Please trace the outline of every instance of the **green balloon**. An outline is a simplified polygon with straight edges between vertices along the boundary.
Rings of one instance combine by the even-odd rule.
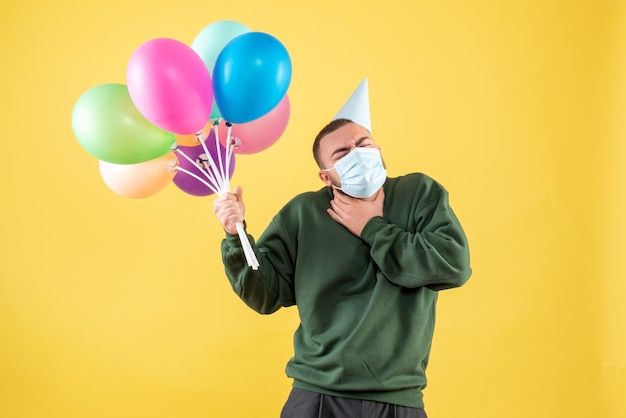
[[[92,88],[83,93],[75,103],[72,113],[72,126],[74,134],[83,148],[92,155],[103,161],[116,164],[133,164],[147,161],[157,158],[166,154],[176,139],[175,134],[163,130],[153,125],[140,113],[131,100],[127,86],[123,84],[104,84]]]

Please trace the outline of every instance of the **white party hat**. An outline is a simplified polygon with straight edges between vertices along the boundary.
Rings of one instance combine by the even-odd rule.
[[[366,128],[371,134],[371,126],[369,100],[368,87],[368,82],[367,78],[364,78],[334,118],[333,120],[344,118],[349,119],[358,124]]]

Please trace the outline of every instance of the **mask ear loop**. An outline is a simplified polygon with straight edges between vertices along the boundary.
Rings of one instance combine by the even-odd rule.
[[[332,179],[331,182],[331,187],[337,190],[342,191],[341,187],[337,186],[336,185],[332,183]],[[334,168],[336,167],[331,167],[333,168],[324,169],[320,169],[320,171],[324,172],[328,172],[336,169]]]

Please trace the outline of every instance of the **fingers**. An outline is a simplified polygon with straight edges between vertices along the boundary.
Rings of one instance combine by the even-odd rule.
[[[218,207],[234,205],[239,205],[243,207],[243,196],[242,198],[243,192],[241,186],[237,186],[233,192],[227,192],[218,197],[214,201],[214,208],[217,209]]]
[[[335,190],[333,198],[330,202],[330,207],[327,211],[331,218],[345,227],[356,236],[360,236],[365,225],[374,217],[383,215],[384,197],[384,192],[381,187],[373,198],[373,200],[366,200],[353,198]]]
[[[218,218],[224,230],[231,234],[236,234],[236,223],[243,223],[245,210],[242,197],[243,192],[241,187],[236,187],[233,193],[225,193],[214,200],[214,212]]]
[[[328,208],[327,211],[328,215],[335,221],[341,224],[342,224],[341,220],[343,219],[331,208]]]
[[[350,196],[349,196],[344,193],[337,190],[333,189],[333,199],[342,203],[347,204],[351,199],[355,199]]]

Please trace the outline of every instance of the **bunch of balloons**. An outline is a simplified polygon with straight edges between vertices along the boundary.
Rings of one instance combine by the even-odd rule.
[[[172,182],[182,191],[195,196],[217,195],[230,191],[229,181],[235,168],[235,154],[257,153],[274,144],[285,131],[290,115],[290,104],[287,94],[292,72],[290,57],[284,45],[272,35],[252,31],[236,21],[224,20],[210,24],[199,33],[190,46],[171,38],[157,38],[144,43],[133,52],[127,65],[126,84],[102,84],[87,90],[75,103],[72,114],[72,130],[83,148],[100,161],[100,173],[107,187],[124,197],[141,198],[153,195]]]

